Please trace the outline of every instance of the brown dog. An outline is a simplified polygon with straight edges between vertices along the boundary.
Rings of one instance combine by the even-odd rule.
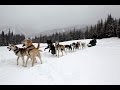
[[[80,49],[80,42],[77,42],[76,45],[76,49]]]
[[[40,60],[41,64],[42,64],[41,56],[39,48],[40,46],[39,42],[37,48],[32,44],[32,40],[28,39],[29,40],[23,40],[22,43],[24,47],[25,45],[27,52],[27,53],[31,59],[32,61],[32,66],[34,66],[34,62],[35,62],[37,56]],[[27,67],[28,58],[26,61],[26,65]]]
[[[80,47],[80,42],[76,42],[78,43],[72,43],[73,51],[76,49],[78,49],[79,51]]]
[[[66,54],[65,50],[65,46],[58,43],[60,42],[56,41],[55,43],[56,55],[58,56],[59,58],[59,52],[61,51],[63,57],[63,50]],[[58,51],[58,55],[57,55],[57,51]]]
[[[12,44],[8,44],[10,45],[7,47],[9,50],[10,52],[12,50],[15,54],[17,57],[18,55],[17,60],[17,65],[20,63],[18,61],[20,57],[22,58],[23,62],[23,67],[24,65],[24,61],[25,63],[24,58],[26,55],[27,57],[26,49],[24,48],[20,48]],[[29,55],[27,58],[29,59]]]

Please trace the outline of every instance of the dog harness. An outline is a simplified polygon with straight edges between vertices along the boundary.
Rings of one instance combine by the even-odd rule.
[[[30,53],[29,52],[34,48],[28,50],[28,54],[30,55]],[[33,45],[29,46],[26,48],[29,48],[33,46]]]
[[[17,54],[19,52],[19,48],[18,47],[14,50],[15,54]]]

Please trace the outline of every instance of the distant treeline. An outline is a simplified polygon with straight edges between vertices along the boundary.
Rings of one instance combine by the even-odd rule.
[[[81,30],[82,29],[76,30],[76,28],[73,29],[73,30],[65,32],[59,33],[55,33],[48,36],[46,35],[42,35],[32,38],[32,41],[37,43],[38,42],[43,43],[47,43],[45,42],[49,39],[53,41],[53,42],[58,41],[62,42],[63,41],[73,40],[84,39],[90,39],[94,36],[98,37],[97,38],[97,39],[108,38],[112,37],[116,37],[120,38],[120,18],[118,19],[112,17],[110,13],[105,21],[102,20],[102,19],[97,22],[98,23],[89,27],[87,26],[85,31]],[[11,33],[9,29],[9,31],[8,34],[4,34],[4,31],[2,31],[2,33],[0,35],[0,39],[1,43],[0,41],[1,44],[0,45],[7,45],[9,43],[18,44],[22,43],[21,42],[25,37],[24,35],[20,35],[18,34],[14,35],[12,31]]]
[[[0,35],[0,46],[7,46],[9,44],[16,44],[14,45],[19,44],[20,44],[23,39],[24,41],[25,37],[24,35],[16,34],[12,34],[14,33],[10,31],[10,28],[9,31],[6,35],[3,30],[2,33]]]
[[[120,39],[120,18],[118,19],[112,17],[110,13],[107,18],[103,23],[103,20],[102,19],[97,22],[98,23],[92,26],[88,27],[87,26],[85,32],[84,32],[80,29],[81,30],[76,30],[74,27],[74,30],[68,32],[58,33],[53,34],[48,36],[46,35],[43,36],[41,35],[38,37],[33,38],[33,42],[44,42],[42,43],[46,42],[47,39],[51,39],[54,43],[56,40],[61,42],[62,41],[74,40],[83,39],[90,39],[94,36],[97,36],[97,39],[107,38],[114,37],[119,37]]]

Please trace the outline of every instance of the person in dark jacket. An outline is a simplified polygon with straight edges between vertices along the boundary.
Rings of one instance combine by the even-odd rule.
[[[56,54],[55,46],[53,44],[51,40],[47,40],[47,42],[48,46],[44,49],[44,51],[49,48],[49,53],[51,50],[51,54],[54,54],[52,55]]]
[[[52,41],[51,40],[47,40],[47,42],[48,46],[44,49],[44,51],[49,48],[49,53],[50,51],[50,45],[52,45]]]
[[[96,46],[97,41],[96,38],[97,36],[94,35],[92,40],[91,40],[87,46],[89,47]]]
[[[90,41],[88,45],[88,47],[90,47],[95,46],[97,42],[96,39],[94,39]]]
[[[55,46],[52,44],[50,46],[51,54],[54,54],[52,55],[56,54]]]

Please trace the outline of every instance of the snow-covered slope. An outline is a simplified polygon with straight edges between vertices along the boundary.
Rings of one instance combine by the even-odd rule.
[[[0,47],[0,84],[7,84],[14,85],[18,84],[25,85],[23,84],[30,85],[36,84],[41,85],[46,84],[53,85],[68,84],[72,85],[76,84],[81,85],[93,85],[91,84],[98,85],[102,85],[106,84],[107,85],[120,84],[120,39],[116,38],[108,38],[110,39],[105,39],[97,40],[97,46],[93,47],[86,47],[85,49],[81,50],[77,50],[73,52],[67,52],[67,55],[65,54],[59,58],[55,56],[52,56],[51,53],[48,52],[48,50],[44,51],[46,44],[41,44],[41,50],[42,48],[43,52],[41,52],[43,63],[44,64],[40,64],[40,62],[38,58],[38,63],[36,63],[34,67],[31,67],[31,63],[29,60],[28,67],[22,67],[22,62],[21,58],[19,61],[20,63],[17,67],[16,62],[16,58],[17,58],[12,51],[8,51],[6,47]],[[72,41],[62,42],[64,44],[69,44],[73,42],[76,42],[77,40],[76,41]],[[90,41],[89,39],[87,40],[80,40],[87,43]],[[38,45],[36,44],[35,44],[36,46]],[[22,45],[17,45],[20,46]]]

